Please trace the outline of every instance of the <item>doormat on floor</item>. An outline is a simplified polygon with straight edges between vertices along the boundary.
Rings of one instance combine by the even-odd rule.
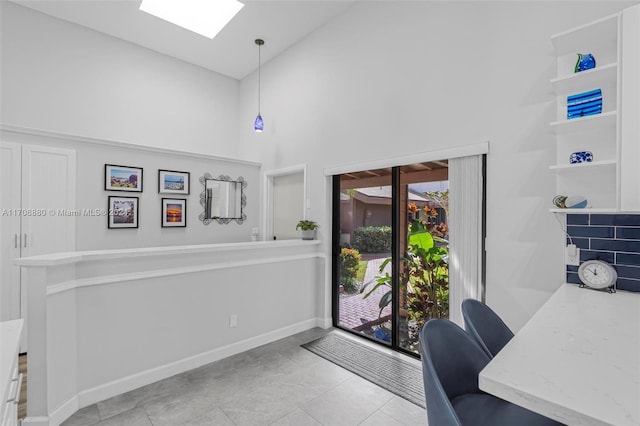
[[[410,362],[341,336],[334,333],[331,333],[318,339],[300,346],[310,351],[411,402],[425,409],[425,400],[421,367]]]

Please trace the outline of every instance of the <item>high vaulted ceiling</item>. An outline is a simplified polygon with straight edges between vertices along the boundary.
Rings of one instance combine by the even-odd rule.
[[[259,38],[266,40],[261,52],[263,64],[278,55],[344,11],[352,4],[354,0],[239,0],[246,5],[223,30],[212,40],[194,33],[138,10],[141,0],[9,0],[15,3],[41,12],[133,43],[205,68],[236,79],[242,79],[258,68],[258,54],[254,39]]]

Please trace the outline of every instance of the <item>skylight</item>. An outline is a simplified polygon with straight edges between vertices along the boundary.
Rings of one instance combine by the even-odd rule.
[[[245,5],[235,0],[143,0],[139,9],[145,12],[204,36],[213,39],[224,27],[240,10]]]

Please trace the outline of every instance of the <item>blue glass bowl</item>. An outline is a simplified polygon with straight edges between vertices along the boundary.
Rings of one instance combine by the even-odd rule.
[[[593,154],[589,151],[578,151],[580,152],[575,152],[571,154],[569,158],[570,164],[576,164],[588,162],[592,162],[593,160]]]

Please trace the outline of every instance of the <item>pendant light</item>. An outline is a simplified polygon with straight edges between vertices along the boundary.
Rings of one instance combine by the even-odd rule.
[[[255,132],[263,132],[264,127],[264,123],[260,113],[260,102],[261,80],[261,58],[260,54],[261,46],[264,45],[264,40],[260,39],[256,39],[254,44],[258,45],[258,54],[259,58],[258,63],[259,63],[258,74],[258,113],[255,119],[254,124],[254,128]]]

